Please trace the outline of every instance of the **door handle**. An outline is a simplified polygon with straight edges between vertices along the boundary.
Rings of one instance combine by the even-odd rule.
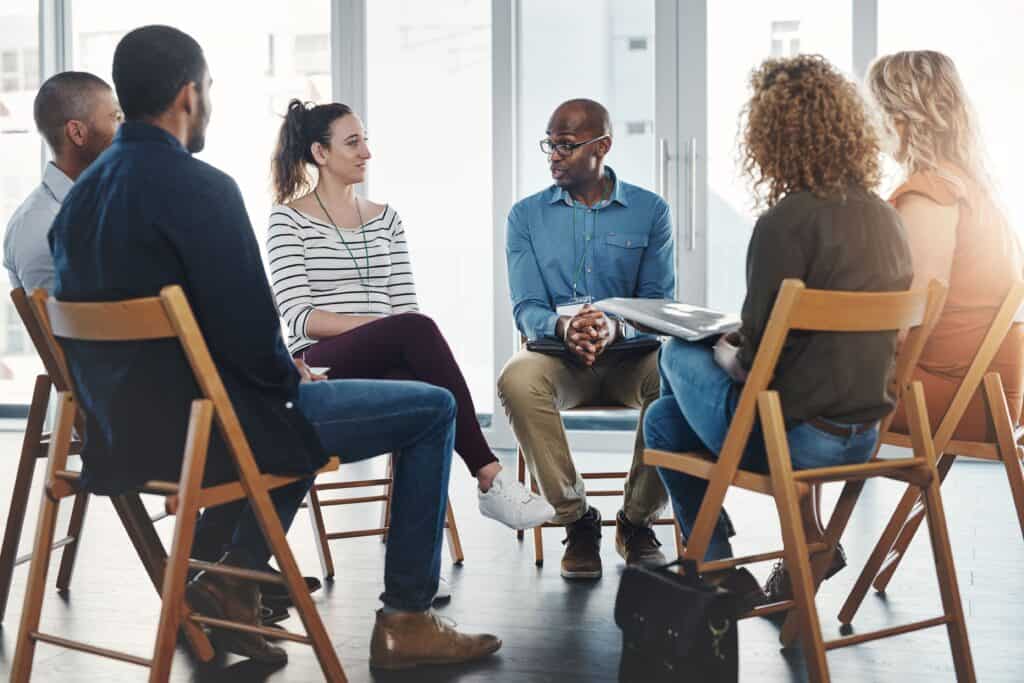
[[[687,222],[686,247],[688,251],[695,251],[696,245],[697,213],[696,209],[697,191],[697,137],[691,137],[687,144],[687,156],[686,163],[687,183],[686,187],[687,193]]]
[[[662,137],[657,139],[657,193],[668,203],[668,166],[670,158],[668,147],[669,143],[667,138]]]

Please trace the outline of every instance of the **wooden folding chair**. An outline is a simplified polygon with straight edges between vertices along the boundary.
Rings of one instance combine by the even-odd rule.
[[[672,453],[648,449],[644,462],[708,480],[708,487],[683,556],[697,562],[700,571],[713,571],[783,557],[791,578],[794,599],[758,607],[740,618],[788,612],[788,637],[801,636],[810,681],[817,683],[830,680],[825,651],[943,624],[947,627],[957,678],[961,681],[975,681],[974,671],[939,489],[939,481],[921,383],[905,385],[944,303],[945,287],[936,281],[927,290],[893,293],[835,292],[805,289],[799,280],[785,280],[781,288],[718,459],[707,453]],[[842,481],[847,482],[838,505],[851,510],[860,487],[850,488],[850,482],[862,485],[864,480],[879,476],[911,483],[922,490],[943,607],[943,616],[824,642],[814,600],[820,577],[818,560],[827,568],[840,537],[833,526],[809,542],[802,519],[813,504],[812,485]],[[914,457],[794,471],[778,394],[767,389],[789,330],[851,333],[898,330],[912,328],[897,360],[896,386],[901,387],[909,418]],[[732,485],[774,497],[777,504],[784,550],[710,562],[703,561],[728,490]],[[770,475],[738,469],[752,431],[755,415],[759,417],[765,440]],[[816,563],[813,569],[809,558],[813,553]],[[781,636],[787,645],[787,627]]]
[[[382,542],[386,542],[390,524],[391,501],[395,463],[395,457],[392,453],[388,459],[387,471],[384,478],[352,481],[327,482],[314,484],[310,489],[307,502],[324,578],[332,581],[336,573],[329,544],[333,540],[380,535]],[[381,521],[379,527],[336,532],[327,532],[323,511],[324,507],[371,503],[382,502]],[[445,526],[449,550],[454,564],[461,565],[465,559],[453,510],[449,499],[447,506]],[[365,496],[321,499],[320,492],[328,491],[383,487],[383,492]]]
[[[1021,470],[1022,442],[1024,426],[1013,426],[1000,375],[986,372],[1014,322],[1014,317],[1024,301],[1024,282],[1017,281],[1010,287],[935,433],[935,451],[940,454],[937,467],[941,484],[958,456],[1003,462],[1022,534],[1024,534],[1024,475]],[[903,558],[924,516],[924,509],[916,489],[908,487],[839,613],[839,621],[845,625],[850,624],[872,584],[878,592],[884,592]],[[967,441],[952,439],[971,400],[980,389],[995,436],[992,441]],[[910,448],[912,444],[909,435],[885,431],[880,440],[881,444]]]
[[[29,577],[10,680],[20,683],[28,682],[38,641],[148,667],[150,682],[168,681],[178,630],[183,629],[201,659],[212,659],[213,653],[200,626],[250,632],[313,646],[326,681],[346,681],[340,662],[306,588],[269,495],[270,490],[293,483],[302,477],[261,473],[181,287],[168,286],[156,297],[104,303],[64,303],[46,299],[46,292],[36,291],[31,299],[34,313],[46,335],[51,353],[69,374],[57,338],[103,342],[177,339],[191,367],[202,396],[192,402],[180,481],[152,481],[144,484],[139,491],[164,496],[166,510],[177,517],[170,556],[165,565],[154,567],[163,573],[161,585],[162,605],[152,658],[146,658],[39,632],[44,588],[59,502],[77,492],[80,474],[66,469],[72,426],[79,412],[72,391],[59,392],[56,422],[48,453],[48,468]],[[286,586],[306,630],[306,635],[207,617],[192,611],[185,600],[186,575],[189,568]],[[247,499],[282,573],[278,575],[189,559],[198,510],[243,499]],[[208,443],[215,420],[240,476],[238,482],[202,487]],[[336,470],[339,462],[334,457],[322,471]]]
[[[56,387],[57,391],[65,391],[69,388],[45,345],[45,339],[30,309],[28,299],[22,287],[11,290],[11,298],[24,326],[38,353],[47,374],[40,374],[36,378],[28,415],[0,553],[0,623],[4,618],[15,567],[30,560],[33,555],[16,556],[22,533],[36,462],[46,457],[51,434],[43,433],[52,387]],[[63,593],[69,589],[89,498],[88,492],[82,491],[76,495],[66,536],[54,542],[52,551],[63,547],[57,581],[57,589]],[[70,444],[70,454],[79,454],[82,442],[74,437]]]

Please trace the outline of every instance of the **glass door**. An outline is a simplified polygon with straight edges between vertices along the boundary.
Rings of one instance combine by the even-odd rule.
[[[677,223],[679,214],[673,184],[678,149],[676,99],[676,0],[520,0],[516,20],[516,68],[515,181],[517,200],[552,185],[546,159],[538,147],[550,115],[562,101],[582,97],[601,102],[611,114],[614,144],[606,160],[622,180],[658,192],[671,204]],[[616,417],[614,422],[598,421],[602,429],[612,428],[616,433],[570,432],[573,447],[589,450],[629,449],[632,426],[629,418]],[[508,315],[502,334],[514,335],[514,323]],[[495,363],[499,371],[506,358]]]

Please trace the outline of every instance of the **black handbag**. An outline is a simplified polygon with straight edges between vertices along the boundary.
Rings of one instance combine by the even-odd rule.
[[[623,683],[725,683],[738,681],[738,645],[736,619],[744,607],[740,596],[702,581],[693,562],[678,560],[662,567],[650,568],[635,565],[627,566],[622,575],[615,606],[615,619],[623,634],[619,679]],[[682,565],[686,573],[682,575],[668,570],[677,565]]]

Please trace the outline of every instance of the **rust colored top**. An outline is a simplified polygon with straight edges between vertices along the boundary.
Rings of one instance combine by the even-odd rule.
[[[1003,213],[971,178],[956,166],[943,163],[937,171],[915,173],[891,195],[890,200],[894,205],[904,195],[916,193],[944,206],[957,205],[959,213],[947,300],[939,320],[921,355],[919,367],[926,372],[957,383],[963,378],[1012,282],[1024,275],[1024,261],[1019,244]],[[1000,372],[1014,420],[1019,416],[1024,366],[1024,325],[1014,324],[988,369]]]

